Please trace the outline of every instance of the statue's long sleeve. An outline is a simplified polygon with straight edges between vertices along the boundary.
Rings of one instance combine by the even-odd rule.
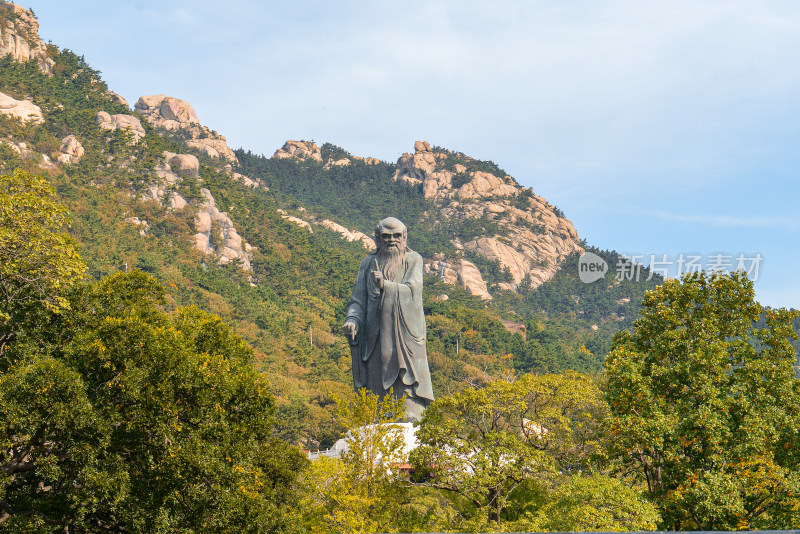
[[[371,259],[375,257],[369,254],[361,263],[351,297],[346,312],[346,320],[354,320],[358,325],[356,339],[350,341],[351,349],[353,379],[355,389],[366,387],[368,382],[367,375],[366,360],[370,354],[366,352],[367,326],[367,313],[369,299],[367,285],[367,274]]]
[[[353,319],[359,324],[360,331],[365,323],[365,317],[367,309],[367,273],[372,255],[368,255],[361,263],[348,306],[346,313],[346,320]]]

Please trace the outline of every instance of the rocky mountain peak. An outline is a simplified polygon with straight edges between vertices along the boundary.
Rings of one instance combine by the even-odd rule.
[[[287,140],[282,147],[275,152],[272,157],[275,159],[294,159],[300,161],[304,161],[311,160],[318,163],[324,163],[325,168],[329,168],[333,166],[341,167],[350,165],[352,161],[359,161],[369,165],[376,165],[380,163],[380,159],[369,157],[365,157],[353,156],[345,152],[336,157],[329,157],[323,162],[322,148],[312,141],[292,140]]]
[[[321,149],[317,144],[312,141],[292,140],[287,140],[281,148],[274,153],[273,158],[278,159],[286,159],[293,158],[303,161],[310,159],[318,162],[322,161]]]
[[[39,29],[39,24],[33,13],[16,4],[2,2],[0,6],[0,57],[10,54],[17,62],[36,61],[43,72],[52,74],[55,61],[48,55],[47,46],[38,35]]]
[[[433,146],[428,141],[416,141],[413,153],[405,153],[398,159],[392,179],[419,188],[432,207],[424,214],[424,223],[432,228],[467,228],[478,229],[467,233],[471,238],[456,237],[451,240],[455,254],[441,254],[425,260],[426,273],[442,277],[445,282],[458,284],[484,299],[492,299],[490,286],[474,261],[476,255],[495,262],[510,273],[510,278],[497,284],[502,289],[515,291],[527,280],[532,287],[537,287],[552,277],[570,254],[582,251],[578,234],[572,224],[560,211],[530,189],[520,186],[514,179],[493,163],[478,160],[460,153]],[[274,153],[273,159],[289,159],[320,164],[326,168],[351,165],[356,158],[371,164],[367,159],[357,158],[344,151],[327,150],[311,141],[290,140]],[[284,218],[311,230],[312,224],[321,224],[305,213],[285,214]],[[363,235],[365,246],[371,246],[369,237]],[[344,236],[343,227],[335,230]]]
[[[437,147],[433,148],[427,141],[416,141],[414,154],[405,153],[399,158],[393,179],[405,181],[412,184],[422,184],[424,197],[438,202],[449,198],[468,199],[483,199],[497,197],[516,196],[520,189],[511,177],[488,165],[478,165],[474,159],[461,153],[448,151]]]
[[[413,154],[405,152],[399,159],[392,179],[421,186],[425,198],[432,200],[437,209],[428,215],[434,225],[444,221],[478,221],[483,223],[486,234],[463,243],[454,239],[455,248],[470,251],[498,263],[510,272],[512,281],[500,283],[501,288],[515,291],[527,277],[532,287],[537,287],[554,275],[565,258],[576,251],[582,251],[579,237],[572,223],[543,198],[535,195],[531,189],[522,187],[494,163],[480,161],[460,153],[432,146],[428,141],[416,141]],[[467,287],[475,294],[487,298],[488,294],[481,279],[461,273],[463,261],[452,258],[445,262],[451,269],[453,265],[461,279],[472,281]]]
[[[185,142],[189,147],[198,149],[204,155],[216,159],[221,157],[231,162],[237,162],[236,156],[227,144],[225,137],[216,133],[201,124],[195,111],[189,103],[180,99],[163,95],[147,95],[139,98],[134,107],[134,111],[142,115],[152,126],[185,134],[187,138]]]

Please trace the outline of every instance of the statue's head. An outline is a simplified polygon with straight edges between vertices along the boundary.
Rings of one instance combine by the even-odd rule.
[[[405,252],[407,239],[407,228],[401,221],[393,217],[389,217],[384,219],[376,226],[374,238],[378,251],[398,251]]]

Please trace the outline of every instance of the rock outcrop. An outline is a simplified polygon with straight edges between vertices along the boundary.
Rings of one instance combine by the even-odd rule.
[[[371,157],[365,157],[353,156],[352,159],[356,160],[361,161],[368,165],[377,165],[381,163],[381,160],[377,158]]]
[[[393,179],[422,186],[423,194],[436,205],[436,212],[427,214],[433,225],[442,221],[481,221],[488,227],[485,234],[464,243],[454,241],[456,249],[467,249],[496,262],[511,272],[512,281],[498,284],[501,288],[514,291],[528,277],[532,287],[537,287],[554,275],[563,261],[572,253],[582,251],[579,237],[571,222],[562,216],[544,199],[518,184],[509,176],[501,175],[495,167],[460,154],[432,148],[428,142],[416,141],[414,154],[404,153],[398,161]],[[486,297],[478,283],[472,292]],[[459,263],[454,259],[451,264]]]
[[[326,219],[316,221],[319,225],[323,226],[339,234],[346,240],[351,242],[358,241],[368,250],[373,250],[376,246],[373,238],[357,230],[351,230],[333,221]]]
[[[57,159],[60,164],[69,164],[78,163],[85,153],[84,148],[78,140],[75,135],[70,135],[61,140],[60,151]]]
[[[506,330],[512,333],[519,333],[525,341],[527,338],[527,329],[526,324],[522,322],[509,320],[498,318],[501,322]]]
[[[309,222],[303,219],[289,214],[283,209],[278,209],[277,211],[282,218],[299,226],[305,229],[310,233],[314,233]]]
[[[330,230],[338,234],[344,239],[350,242],[359,242],[366,250],[374,250],[376,246],[373,238],[357,230],[347,228],[335,222],[328,219],[322,219],[309,214],[302,207],[297,210],[307,218],[291,215],[282,209],[277,209],[282,218],[299,226],[313,233],[312,225],[321,226]]]
[[[236,172],[232,171],[232,169],[226,169],[229,174],[233,179],[242,183],[246,186],[254,189],[260,187],[265,188],[263,189],[268,190],[268,188],[264,186],[260,179],[253,179],[249,177]]]
[[[43,72],[52,74],[55,61],[47,54],[47,46],[38,36],[39,24],[34,15],[29,11],[18,5],[10,3],[0,3],[0,57],[10,54],[17,62],[35,61]]]
[[[113,103],[121,105],[127,108],[130,108],[128,101],[120,95],[114,92],[109,90],[107,93],[109,97]]]
[[[140,114],[154,127],[183,132],[187,136],[186,143],[189,147],[198,149],[202,154],[211,158],[223,158],[232,162],[238,162],[233,151],[228,146],[225,137],[214,132],[201,124],[195,112],[189,103],[183,100],[163,95],[147,95],[139,98],[134,107],[135,111]]]
[[[195,219],[196,234],[194,236],[195,248],[204,254],[215,256],[221,264],[226,264],[232,261],[239,261],[244,271],[251,271],[251,246],[246,244],[235,228],[232,221],[228,215],[217,208],[213,197],[208,189],[203,188],[200,192],[205,201],[199,206]]]
[[[424,270],[425,274],[437,276],[441,278],[445,283],[456,284],[467,290],[472,294],[487,300],[492,299],[492,297],[488,290],[487,283],[483,278],[479,270],[473,263],[461,258],[455,264],[440,260],[424,260]]]
[[[309,141],[288,140],[283,146],[274,153],[273,158],[278,159],[288,159],[293,158],[303,161],[309,159],[319,162],[322,162],[321,148],[316,143]]]
[[[163,152],[164,159],[162,163],[156,165],[154,169],[157,180],[145,189],[142,193],[143,199],[154,201],[173,209],[182,209],[188,205],[187,201],[176,192],[172,190],[180,181],[183,176],[197,176],[192,169],[196,170],[196,156],[176,154],[168,151]],[[181,170],[181,166],[185,166],[182,176],[178,174]],[[177,165],[174,170],[172,164]]]
[[[416,141],[414,154],[404,153],[398,160],[393,180],[401,180],[414,184],[422,184],[424,197],[436,201],[452,198],[468,200],[515,196],[519,194],[521,189],[510,176],[497,176],[488,172],[477,170],[469,170],[464,164],[454,163],[448,167],[447,160],[452,153],[445,151],[434,151],[428,142]],[[473,159],[462,155],[458,158],[469,164]],[[453,178],[461,178],[458,182]]]
[[[163,95],[149,95],[140,97],[135,106],[135,110],[140,113],[155,126],[163,127],[169,130],[174,130],[200,124],[199,118],[197,117],[196,113],[188,102],[176,98]]]
[[[276,159],[295,159],[301,161],[312,160],[323,164],[323,158],[321,149],[317,144],[312,141],[292,140],[287,140],[283,146],[274,153],[272,157]],[[349,166],[352,161],[359,161],[369,165],[376,165],[380,163],[379,159],[370,157],[348,156],[336,159],[329,157],[324,163],[325,168]]]
[[[20,119],[24,123],[40,124],[44,122],[44,117],[40,108],[32,102],[28,100],[17,100],[10,96],[0,92],[0,114]]]
[[[37,165],[42,169],[48,171],[57,171],[59,166],[55,164],[47,154],[40,154],[40,160]]]
[[[149,231],[150,225],[147,221],[138,219],[138,217],[135,216],[131,217],[124,218],[124,222],[131,224],[139,228],[139,234],[143,237],[147,235]]]
[[[196,156],[188,154],[174,154],[167,152],[165,155],[166,161],[173,172],[182,177],[197,178],[199,175],[199,162]]]
[[[131,115],[123,114],[117,114],[111,115],[105,111],[101,111],[96,114],[96,122],[102,128],[113,131],[120,129],[130,132],[132,135],[132,143],[136,144],[139,140],[145,136],[145,131],[139,119]]]

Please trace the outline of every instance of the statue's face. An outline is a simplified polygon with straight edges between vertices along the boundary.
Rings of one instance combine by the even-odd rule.
[[[404,232],[402,227],[395,225],[387,225],[380,229],[380,238],[384,249],[393,250],[400,248],[402,246],[404,239]]]

